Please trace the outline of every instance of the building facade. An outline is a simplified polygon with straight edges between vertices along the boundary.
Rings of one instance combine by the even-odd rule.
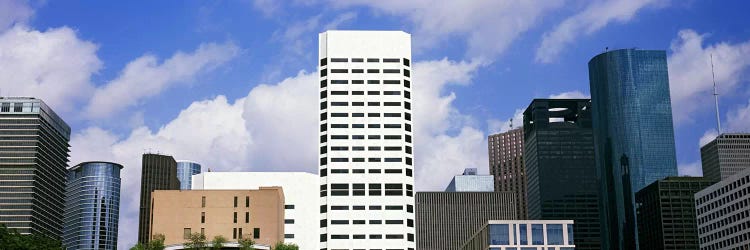
[[[304,172],[205,172],[193,176],[192,190],[222,190],[255,189],[265,186],[279,186],[283,188],[285,200],[284,224],[284,242],[296,244],[302,249],[317,249],[320,244],[318,231],[320,222],[319,216],[320,204],[320,181],[318,175]]]
[[[668,177],[650,184],[636,193],[637,220],[640,243],[640,250],[670,249],[675,250],[699,249],[698,235],[696,227],[696,220],[694,196],[697,192],[715,183],[703,177]]]
[[[359,249],[365,246],[371,249],[415,249],[413,198],[414,173],[411,88],[411,35],[401,31],[327,31],[319,35],[320,119],[319,166],[321,190],[320,235],[320,249]],[[353,208],[358,206],[402,207],[400,211],[392,210],[358,211]],[[359,221],[368,221],[364,225]]]
[[[712,181],[717,182],[725,179],[745,169],[750,168],[750,134],[746,133],[727,133],[719,135],[716,139],[701,147],[701,156],[703,176]]]
[[[602,249],[599,200],[599,186],[595,158],[590,99],[534,99],[524,113],[524,158],[527,177],[529,219],[540,220],[556,220],[567,219],[576,221],[575,236],[576,249]]]
[[[499,192],[511,192],[515,193],[517,202],[516,207],[517,219],[528,219],[527,200],[527,180],[523,157],[524,147],[524,132],[523,128],[516,128],[503,133],[495,134],[488,136],[488,149],[490,174],[494,176],[495,186],[495,190]]]
[[[192,177],[193,175],[201,173],[201,165],[196,162],[184,160],[176,160],[177,172],[177,177],[180,183],[180,190],[190,190],[192,185]]]
[[[64,196],[66,172],[68,167],[70,128],[55,112],[40,99],[23,97],[0,97],[0,181],[0,207],[0,223],[23,234],[40,234],[58,238],[62,237]]]
[[[284,228],[284,195],[281,187],[261,187],[256,190],[154,190],[153,195],[153,202],[151,228],[152,235],[163,234],[165,238],[165,245],[181,244],[189,240],[191,234],[198,233],[205,235],[208,242],[216,236],[223,236],[229,241],[237,242],[241,238],[250,237],[259,245],[271,246],[283,240]]]
[[[152,197],[151,197],[153,190],[180,190],[180,183],[177,177],[176,162],[172,156],[148,153],[142,156],[141,184],[140,193],[140,206],[139,217],[138,242],[146,244],[150,239],[151,235],[149,225],[151,225],[150,220]]]
[[[483,225],[489,220],[510,220],[515,219],[515,194],[508,192],[417,192],[416,199],[416,213],[417,249],[426,250],[458,249]],[[390,208],[386,206],[386,211]]]
[[[630,49],[623,49],[605,52],[594,57],[588,63],[592,102],[596,163],[600,174],[603,210],[602,211],[602,227],[609,233],[603,235],[603,249],[638,249],[637,229],[635,217],[634,193],[654,181],[677,174],[672,115],[666,55],[666,51]]]
[[[702,250],[735,249],[750,249],[750,168],[741,171],[696,193],[694,197],[697,217],[697,225],[700,248]]]
[[[465,250],[572,250],[577,249],[575,244],[574,223],[572,220],[492,220],[485,223],[460,249]]]
[[[494,192],[494,176],[490,175],[477,175],[477,168],[468,168],[464,170],[463,175],[458,175],[454,177],[446,188],[445,192]]]
[[[85,162],[68,169],[64,215],[63,244],[67,249],[104,249],[113,250],[117,248],[121,180],[120,173],[123,166],[119,164],[110,162]]]

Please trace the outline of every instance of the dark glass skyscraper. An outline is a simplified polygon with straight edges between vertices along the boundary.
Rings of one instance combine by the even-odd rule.
[[[177,177],[177,164],[175,160],[172,156],[153,154],[149,153],[142,156],[142,168],[140,198],[140,205],[138,241],[141,243],[146,243],[150,240],[151,234],[149,226],[150,224],[151,202],[151,195],[154,190],[180,190],[180,183]]]
[[[601,249],[599,195],[598,189],[599,185],[595,161],[593,133],[591,115],[591,103],[589,99],[534,99],[524,113],[524,123],[525,165],[527,173],[529,220],[574,220],[577,225],[574,229],[576,249]]]
[[[64,230],[63,244],[68,249],[117,249],[118,225],[120,198],[120,188],[121,184],[120,171],[123,167],[119,164],[108,162],[85,162],[68,169],[64,216]]]
[[[58,238],[62,236],[62,219],[64,200],[66,169],[68,165],[70,128],[58,115],[40,99],[17,97],[0,97],[0,181],[0,223],[23,234],[43,234]]]
[[[176,164],[177,168],[177,177],[180,182],[180,190],[189,190],[193,188],[191,188],[192,180],[193,175],[201,173],[201,165],[195,162],[183,160],[179,160]]]
[[[637,249],[638,244],[634,202],[634,193],[654,181],[677,174],[672,115],[667,67],[666,51],[623,49],[603,53],[592,58],[588,65],[592,98],[593,121],[597,168],[600,174],[603,208],[602,224],[608,233],[603,236],[604,249]]]

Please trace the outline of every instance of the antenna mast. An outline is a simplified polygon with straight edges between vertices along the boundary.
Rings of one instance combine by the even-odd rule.
[[[712,75],[713,85],[713,93],[715,101],[716,117],[717,121],[717,125],[718,135],[721,135],[721,127],[720,118],[719,105],[718,98],[717,87],[715,79],[714,67],[712,54],[710,54],[711,64]]]

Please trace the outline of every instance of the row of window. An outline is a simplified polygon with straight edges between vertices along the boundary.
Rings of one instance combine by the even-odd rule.
[[[344,62],[361,63],[367,61],[365,62],[372,63],[377,63],[381,62],[381,58],[366,58],[368,59],[360,58],[332,58],[331,57],[330,62]],[[402,62],[402,60],[398,58],[383,58],[382,61],[384,63],[397,63]],[[326,66],[328,61],[327,58],[322,58],[324,59],[320,59],[320,66]],[[410,66],[410,60],[406,58],[403,58],[403,65],[406,66]]]
[[[201,199],[201,207],[206,207],[206,196],[202,196]],[[233,207],[238,207],[238,198],[239,197],[235,196],[233,198]],[[247,196],[245,198],[245,207],[249,207],[250,205],[250,198],[251,197]]]
[[[244,223],[250,223],[250,219],[249,212],[245,212]],[[205,212],[201,212],[201,223],[204,224],[206,223],[206,214]],[[237,212],[233,212],[233,223],[238,223],[238,214]]]
[[[388,106],[395,107],[400,107],[402,104],[401,102],[366,102],[367,106],[375,106],[379,107],[382,103],[382,106],[390,107]],[[348,102],[331,102],[330,105],[332,107],[346,107],[350,105],[350,103]],[[351,102],[351,106],[365,106],[365,102]],[[327,108],[328,101],[323,101],[325,102],[321,102],[321,104],[320,108],[323,109]],[[410,102],[408,102],[404,101],[403,104],[407,109],[410,109]],[[34,133],[33,131],[29,131],[30,133],[28,134]],[[407,94],[408,92],[404,93]]]
[[[350,138],[349,135],[331,135],[331,139],[334,140],[347,140]],[[381,138],[383,138],[387,140],[399,140],[401,139],[400,135],[385,135]],[[365,135],[352,135],[351,138],[353,140],[363,140],[365,139]],[[321,135],[320,138],[320,143],[326,143],[328,139],[328,135]],[[404,141],[408,143],[412,143],[412,139],[411,135],[405,135],[404,137]],[[379,135],[368,135],[367,138],[370,139],[379,139],[382,137]]]
[[[382,83],[385,84],[391,85],[396,84],[401,84],[401,80],[383,80]],[[349,80],[330,80],[331,84],[349,84]],[[351,80],[351,84],[364,84],[366,80]],[[367,84],[379,84],[382,82],[379,80],[367,80]],[[323,88],[327,87],[327,80],[321,80],[320,83],[320,87]],[[408,80],[403,80],[404,87],[409,88],[410,88],[410,81]]]
[[[385,234],[385,238],[380,234],[370,234],[369,239],[404,239],[404,234]],[[350,239],[350,235],[333,234],[329,236],[331,240],[344,239]],[[365,239],[366,235],[362,234],[355,234],[351,235],[351,239]],[[328,234],[320,234],[320,242],[327,242]],[[414,242],[414,234],[407,234],[407,238],[409,242]]]
[[[375,225],[403,225],[405,221],[401,220],[368,220],[370,221],[362,220],[330,220],[331,225],[350,225],[350,223],[353,225],[362,225],[366,224]],[[408,218],[407,223],[407,227],[413,227],[413,220]],[[326,218],[321,221],[321,227],[326,227]]]
[[[734,191],[735,189],[748,183],[750,183],[750,175],[734,181],[700,198],[696,199],[696,205],[701,205],[709,201],[716,202],[712,200],[720,196],[725,193]]]
[[[334,183],[330,185],[330,193],[325,184],[320,186],[321,193],[321,197],[324,197],[330,194],[330,196],[365,196],[366,194],[370,196],[404,196],[404,186],[399,183],[389,183],[385,184],[375,183],[366,184],[362,183],[356,183],[352,184],[344,183]],[[413,197],[413,186],[409,184],[405,184],[405,190],[406,196]],[[367,187],[367,190],[364,188]]]
[[[367,169],[367,174],[379,174],[383,173],[388,174],[401,174],[403,170],[399,169],[383,169],[381,173],[381,169]],[[347,169],[330,169],[331,174],[348,174],[350,171]],[[365,169],[351,169],[351,174],[364,174],[366,173]],[[413,170],[408,168],[403,171],[406,176],[413,177]],[[320,177],[326,177],[329,169],[320,169]]]
[[[365,151],[365,147],[369,151],[382,151],[380,150],[389,151],[401,151],[403,147],[399,146],[387,146],[383,147],[379,146],[370,146],[366,147],[362,146],[352,146],[351,149],[353,151]],[[330,146],[330,151],[349,151],[351,147],[345,146]],[[409,154],[413,153],[412,152],[412,146],[404,146],[404,151]],[[327,153],[327,147],[323,145],[320,149],[321,154]]]
[[[346,205],[342,206],[341,205],[335,206],[334,205],[330,206],[330,211],[341,211],[352,210],[367,210],[365,209],[374,210],[396,210],[400,211],[405,209],[403,205],[388,205],[384,206],[378,205],[372,205],[368,206],[360,205],[356,205],[350,206]],[[413,213],[413,205],[406,205],[407,212]],[[325,212],[326,205],[321,205],[321,212]]]
[[[365,95],[365,91],[330,91],[331,95],[349,95],[351,92],[351,95]],[[401,91],[382,91],[382,95],[401,95]],[[381,91],[366,91],[367,96],[368,95],[381,95]],[[327,98],[327,90],[326,92],[325,90],[320,92],[320,98]],[[410,98],[410,96],[406,98]],[[407,92],[408,94],[408,91],[404,91]]]
[[[242,239],[244,234],[243,233],[243,228],[239,227],[241,228],[233,228],[233,234],[232,239]],[[183,238],[186,239],[190,239],[192,234],[192,228],[184,228],[183,231]],[[252,234],[253,239],[259,239],[260,237],[260,228],[253,228],[253,236]],[[200,234],[202,235],[206,235],[205,231],[205,227],[200,229]]]
[[[365,160],[365,158],[341,158],[335,157],[337,158],[331,158],[330,162],[335,162],[340,163],[347,162],[376,162],[397,163],[404,162],[410,166],[413,164],[413,159],[410,157],[405,157],[403,161],[401,157],[391,158],[370,157]],[[328,164],[328,158],[320,158],[320,165],[322,166]]]
[[[392,118],[394,118],[401,117],[401,113],[367,113],[367,117],[381,117]],[[341,118],[345,118],[350,116],[350,114],[348,113],[331,113],[331,117]],[[351,113],[351,117],[365,117],[365,113]],[[321,113],[320,116],[320,120],[322,121],[327,120],[328,113]],[[411,121],[411,114],[405,111],[404,116],[405,120],[410,121]]]
[[[367,128],[384,128],[388,129],[393,128],[402,128],[401,124],[381,124],[371,124],[367,124]],[[331,124],[330,127],[333,128],[350,128],[349,124]],[[365,124],[351,124],[351,128],[365,128]],[[405,123],[404,122],[404,127],[407,131],[411,131],[411,124]],[[321,132],[324,132],[323,128],[326,128],[325,124],[321,124]]]
[[[400,69],[384,69],[383,68],[382,73],[390,74],[394,73],[397,74],[402,72]],[[348,73],[351,71],[348,69],[331,69],[330,72],[339,74],[340,73]],[[328,74],[328,69],[321,69],[320,72],[320,77],[326,77]],[[351,73],[365,73],[365,69],[353,69],[352,68]],[[367,73],[380,73],[381,71],[382,70],[376,69],[367,69]],[[410,71],[407,69],[403,69],[403,75],[403,76],[408,77],[410,77]]]

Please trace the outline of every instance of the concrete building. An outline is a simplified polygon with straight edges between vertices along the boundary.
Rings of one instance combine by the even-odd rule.
[[[495,134],[488,136],[488,144],[489,164],[490,174],[494,176],[495,184],[495,191],[502,192],[513,192],[516,196],[516,210],[518,219],[528,219],[527,198],[527,180],[523,157],[524,147],[524,129],[521,127],[503,133]]]
[[[185,160],[177,160],[176,165],[177,177],[180,183],[180,190],[190,190],[192,186],[192,177],[193,175],[201,173],[201,165],[196,162]]]
[[[70,127],[55,112],[40,99],[28,97],[0,97],[0,181],[0,223],[22,234],[32,234],[49,235],[56,238],[62,237],[64,196],[69,153]]]
[[[279,186],[283,189],[285,198],[284,229],[284,242],[296,244],[302,249],[317,249],[320,244],[319,240],[320,182],[318,175],[300,172],[204,172],[193,176],[192,190],[222,190],[255,189],[265,186]]]
[[[701,250],[734,249],[750,249],[750,167],[737,173],[696,193],[694,197],[696,206],[698,236]]]
[[[527,175],[529,219],[540,220],[573,220],[577,223],[574,231],[576,248],[580,250],[595,250],[602,249],[601,242],[599,184],[595,158],[590,99],[534,99],[524,113],[524,158]]]
[[[489,220],[510,220],[515,219],[515,194],[508,192],[417,192],[416,199],[416,213],[417,249],[426,250],[459,249],[470,237],[476,231]]]
[[[494,192],[494,177],[491,175],[477,175],[477,168],[466,168],[462,175],[458,175],[453,178],[447,187],[445,191],[448,192]]]
[[[414,203],[413,190],[414,180],[411,68],[411,35],[401,31],[327,31],[319,35],[320,118],[319,167],[321,190],[320,231],[320,249],[338,250],[367,248],[374,249],[415,249],[414,214],[406,209],[413,210]],[[402,210],[376,210],[364,212],[353,208],[360,207],[402,207]],[[354,223],[365,220],[369,223]]]
[[[154,190],[180,190],[180,183],[177,177],[176,162],[172,156],[153,154],[149,153],[142,156],[141,184],[140,193],[140,205],[139,218],[138,241],[144,244],[148,242],[152,234],[150,232],[150,219],[152,199],[151,195]]]
[[[494,220],[486,222],[460,249],[465,250],[570,250],[575,250],[573,227],[575,223],[571,220]]]
[[[639,230],[640,246],[641,250],[671,249],[675,250],[692,249],[698,249],[699,245],[696,224],[695,203],[693,198],[695,193],[713,184],[704,177],[668,177],[663,180],[659,180],[647,186],[636,193],[637,221]]]
[[[677,175],[677,167],[666,51],[657,50],[622,49],[608,51],[592,58],[588,63],[592,103],[594,136],[597,169],[600,176],[603,205],[601,222],[603,227],[603,249],[638,249],[638,235],[635,216],[634,193],[657,180]]]
[[[188,241],[192,233],[199,233],[205,235],[208,241],[219,235],[223,236],[229,241],[236,241],[244,237],[251,237],[257,244],[270,246],[283,240],[284,228],[284,195],[281,187],[261,187],[256,190],[155,190],[152,194],[153,203],[150,228],[152,235],[161,234],[165,236],[165,245],[180,244]]]
[[[703,175],[711,181],[718,182],[727,178],[742,170],[750,168],[750,134],[746,133],[726,133],[719,135],[716,139],[701,147],[701,156]]]
[[[73,167],[68,170],[64,213],[63,244],[67,249],[105,249],[112,250],[117,249],[121,182],[120,173],[123,166],[117,163],[105,162],[84,162]]]

